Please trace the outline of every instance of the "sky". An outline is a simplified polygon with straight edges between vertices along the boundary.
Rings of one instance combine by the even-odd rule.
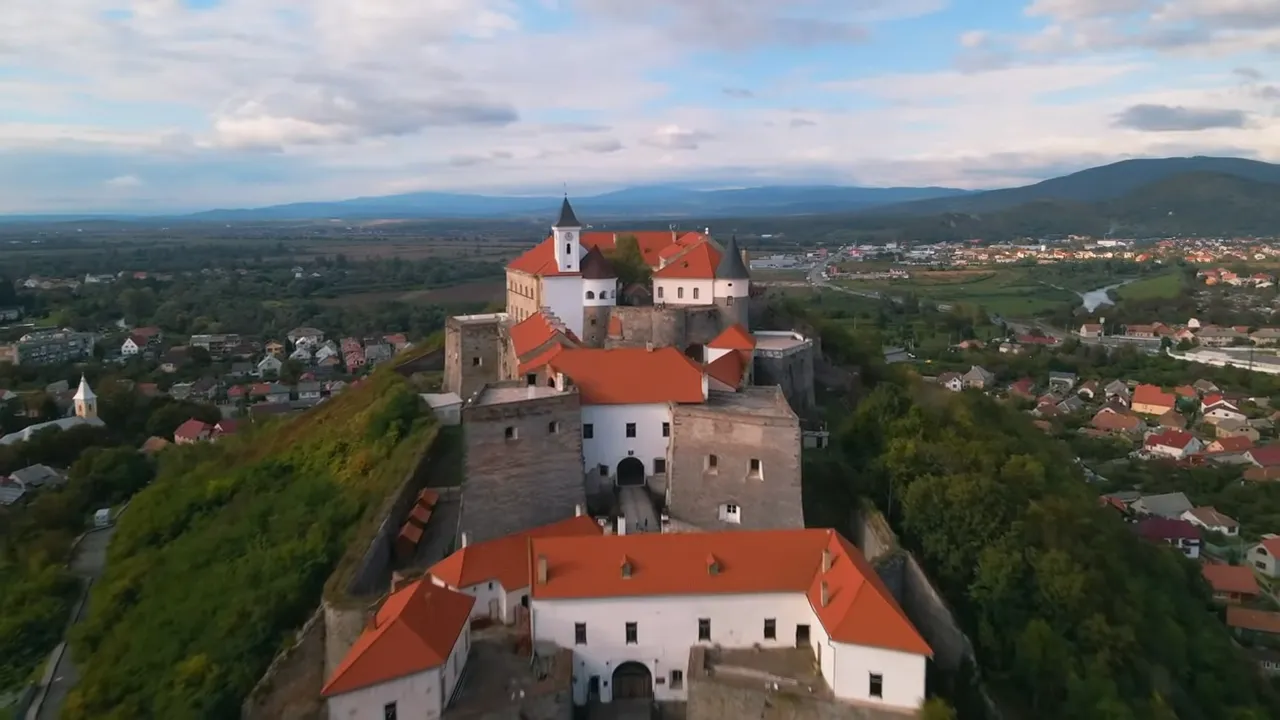
[[[689,181],[719,187],[791,183],[982,188],[1016,185],[1130,157],[1212,154],[1280,161],[1280,3],[1275,0],[359,0],[5,0],[0,19],[0,212],[181,211],[439,190],[496,194],[560,193],[583,195],[656,182]]]

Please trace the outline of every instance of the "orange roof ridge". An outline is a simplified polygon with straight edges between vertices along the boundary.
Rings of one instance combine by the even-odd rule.
[[[754,350],[757,344],[756,340],[750,332],[739,323],[733,323],[708,343],[705,347],[717,349],[742,350]]]
[[[579,389],[583,404],[655,404],[671,402],[700,403],[705,401],[702,368],[674,347],[665,347],[651,350],[644,348],[567,348],[551,357],[548,362],[553,369],[568,376]]]
[[[497,580],[507,592],[530,585],[530,575],[527,554],[529,541],[536,537],[581,536],[598,536],[602,534],[601,528],[591,516],[582,515],[514,534],[472,544],[460,549],[429,568],[428,574],[458,589]]]
[[[671,261],[666,265],[653,273],[653,277],[659,279],[715,279],[715,270],[720,261],[720,253],[714,248],[710,242],[699,242],[687,251]]]

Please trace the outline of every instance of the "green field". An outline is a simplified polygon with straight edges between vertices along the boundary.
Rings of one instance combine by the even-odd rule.
[[[1034,270],[1026,268],[995,268],[969,270],[911,271],[911,277],[903,280],[839,280],[840,285],[859,291],[874,291],[892,295],[913,294],[924,300],[940,303],[964,303],[980,305],[992,312],[1011,317],[1029,316],[1058,307],[1065,303],[1079,302],[1075,293],[1046,285],[1034,277]]]
[[[1178,272],[1167,272],[1130,283],[1113,291],[1122,300],[1140,300],[1173,298],[1178,296],[1182,289],[1184,279]]]

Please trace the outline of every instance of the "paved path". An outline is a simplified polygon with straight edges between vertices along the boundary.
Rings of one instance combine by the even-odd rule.
[[[75,615],[70,619],[67,630],[87,614],[88,608],[87,592],[92,583],[100,578],[106,566],[106,549],[115,530],[114,524],[108,528],[87,533],[81,541],[71,562],[70,569],[84,580],[86,596]],[[73,661],[69,645],[61,656],[53,670],[43,702],[33,705],[26,720],[55,720],[59,717],[67,695],[79,680],[79,672]]]

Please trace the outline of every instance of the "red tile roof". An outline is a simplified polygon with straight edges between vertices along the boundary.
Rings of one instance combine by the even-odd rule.
[[[739,389],[743,380],[748,361],[743,351],[732,350],[705,366],[709,376],[734,389]]]
[[[528,549],[529,539],[543,537],[599,537],[603,531],[592,517],[584,515],[523,532],[470,545],[455,552],[434,565],[428,570],[429,574],[457,590],[477,584],[497,580],[507,593],[529,586],[531,582]]]
[[[1184,431],[1170,428],[1158,433],[1151,435],[1146,438],[1145,445],[1151,447],[1156,445],[1174,448],[1179,450],[1184,449],[1195,439],[1191,433]]]
[[[1226,623],[1229,627],[1270,634],[1280,634],[1280,613],[1251,609],[1235,606],[1227,607]]]
[[[475,598],[437,586],[424,578],[390,595],[376,614],[374,623],[361,634],[322,690],[321,696],[331,697],[439,667],[447,661],[457,640],[467,625]]]
[[[702,242],[697,244],[665,266],[653,273],[653,277],[657,279],[714,279],[716,270],[721,258],[721,253],[713,247],[710,242]]]
[[[1142,425],[1142,419],[1130,414],[1104,410],[1098,412],[1090,422],[1093,427],[1101,430],[1114,431],[1133,431]]]
[[[734,323],[709,342],[705,347],[717,349],[740,350],[750,351],[755,349],[757,343],[754,337],[739,323]]]
[[[1259,544],[1270,554],[1275,557],[1280,557],[1280,537],[1268,537],[1260,540]]]
[[[1236,566],[1213,564],[1206,564],[1202,566],[1202,574],[1215,592],[1256,595],[1261,592],[1256,577],[1251,568],[1243,566]]]
[[[1159,517],[1147,517],[1139,522],[1136,527],[1137,533],[1150,540],[1171,541],[1176,540],[1192,540],[1200,538],[1200,530],[1190,522],[1182,520]]]
[[[535,581],[530,591],[534,600],[681,595],[714,595],[780,593],[804,593],[831,639],[839,642],[932,656],[932,652],[863,555],[835,531],[823,529],[699,533],[611,535],[594,538],[540,538],[530,542],[530,566],[537,570],[545,561],[546,583]],[[629,563],[629,574],[621,568]]]
[[[586,231],[580,235],[581,244],[588,249],[597,248],[606,253],[615,249],[618,237],[635,236],[643,260],[651,267],[659,266],[661,251],[677,242],[676,234],[671,231],[632,231],[610,232]],[[577,273],[560,273],[555,261],[553,237],[549,236],[540,243],[512,261],[506,268],[539,276],[573,275]],[[698,239],[706,238],[701,233],[691,232],[679,237],[679,242],[691,244]]]
[[[1157,406],[1172,409],[1176,404],[1176,397],[1171,393],[1166,393],[1158,386],[1147,384],[1141,384],[1135,389],[1132,399],[1132,404],[1136,405],[1141,404]]]
[[[1253,447],[1253,442],[1248,436],[1231,436],[1216,439],[1214,443],[1221,448],[1220,452],[1241,452],[1249,449]]]
[[[572,342],[576,343],[577,339],[573,332],[560,320],[544,311],[539,311],[511,327],[509,332],[514,350],[517,356],[523,356],[535,350],[559,335]]]
[[[181,424],[174,432],[174,439],[180,438],[194,440],[198,439],[210,431],[210,427],[202,421],[193,418]]]
[[[1274,444],[1252,448],[1247,451],[1247,455],[1252,459],[1254,463],[1260,467],[1266,468],[1280,466],[1280,444]]]
[[[667,347],[651,350],[640,348],[596,349],[561,349],[548,361],[551,368],[568,376],[579,389],[583,404],[639,404],[672,402],[699,403],[705,400],[702,368],[675,348]]]

